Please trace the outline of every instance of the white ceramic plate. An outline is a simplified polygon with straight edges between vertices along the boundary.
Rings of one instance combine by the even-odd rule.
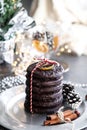
[[[69,123],[65,124],[49,126],[43,126],[43,122],[46,118],[46,115],[42,114],[43,115],[37,114],[29,114],[25,113],[24,108],[25,92],[25,86],[23,85],[21,86],[17,86],[13,88],[7,90],[3,92],[0,96],[0,124],[6,127],[7,128],[14,130],[70,130],[72,126],[73,125]],[[77,87],[76,90],[77,91],[79,92],[82,97],[83,101],[80,107],[78,108],[81,114],[81,116],[77,119],[73,121],[74,125],[74,130],[78,130],[86,126],[87,126],[87,103],[84,99],[86,93],[87,95],[87,88],[82,89],[84,88]]]

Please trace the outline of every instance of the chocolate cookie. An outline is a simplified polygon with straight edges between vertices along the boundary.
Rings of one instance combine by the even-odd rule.
[[[62,104],[63,99],[62,90],[63,71],[63,67],[58,63],[54,63],[50,64],[49,61],[47,61],[49,62],[44,65],[43,63],[42,65],[37,67],[37,64],[39,63],[35,63],[31,65],[27,68],[26,81],[26,87],[25,91],[26,95],[24,106],[25,107],[25,111],[30,112],[30,107],[31,103],[32,105],[33,112],[38,113],[53,113],[59,109]],[[31,95],[32,97],[32,104],[31,101]],[[32,90],[31,88],[32,86]]]

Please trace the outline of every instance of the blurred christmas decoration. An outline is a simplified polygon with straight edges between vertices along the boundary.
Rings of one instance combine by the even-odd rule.
[[[41,53],[43,57],[46,58],[50,58],[50,56],[51,54],[56,52],[56,51],[59,46],[59,41],[58,30],[56,30],[57,25],[53,23],[52,23],[48,22],[50,23],[46,23],[39,25],[35,26],[31,31],[32,37],[32,45],[35,50],[39,53],[40,53],[41,56]],[[39,57],[39,54],[38,55]]]
[[[17,45],[16,52],[16,56],[19,55],[19,58],[16,58],[15,63],[14,61],[13,66],[17,66],[13,68],[15,68],[15,72],[16,74],[26,72],[26,70],[27,66],[33,62],[34,62],[34,58],[47,58],[49,59],[52,53],[55,53],[59,45],[58,33],[52,29],[52,25],[51,28],[46,25],[38,25],[34,27],[30,29],[29,29],[27,33],[22,33],[17,35],[17,37],[16,42],[18,46]]]
[[[14,52],[16,44],[15,45],[15,40],[17,36],[17,33],[22,33],[28,30],[32,27],[35,26],[35,22],[32,18],[28,16],[28,13],[25,8],[23,8],[21,1],[22,0],[0,0],[0,64],[4,62],[5,61],[11,64],[13,63],[14,57]]]
[[[30,29],[26,32],[20,34],[20,33],[17,34],[16,41],[17,46],[16,47],[16,58],[19,54],[19,56],[15,61],[13,64],[13,65],[15,69],[15,73],[17,74],[21,74],[23,71],[25,74],[27,66],[33,62],[33,58],[46,58],[50,59],[52,55],[56,55],[58,56],[64,53],[64,54],[73,55],[77,55],[70,45],[71,44],[69,44],[71,40],[68,34],[67,33],[70,29],[71,28],[64,26],[66,25],[62,25],[59,23],[55,23],[50,21],[48,22],[43,22],[43,24],[37,25],[34,27]]]
[[[63,54],[71,55],[75,56],[79,55],[73,50],[72,49],[68,43],[64,43],[66,44],[60,45],[60,47],[59,47],[57,52],[56,55],[59,56]]]
[[[22,6],[21,2],[19,1],[21,0],[1,0],[0,3],[0,41],[4,41],[6,39],[5,36],[5,35],[9,29],[13,26],[13,23],[10,23],[10,21],[14,16],[20,9]]]
[[[58,36],[55,36],[54,38],[53,34],[48,31],[41,33],[37,31],[36,33],[33,33],[33,42],[32,43],[35,48],[39,51],[45,53],[49,51],[54,50],[57,48],[58,44]]]

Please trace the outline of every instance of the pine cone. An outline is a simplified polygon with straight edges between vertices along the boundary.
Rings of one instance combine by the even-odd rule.
[[[68,93],[72,92],[73,90],[74,92],[74,86],[71,84],[63,84],[63,97],[65,101],[67,98]]]
[[[79,94],[76,93],[73,85],[71,84],[63,84],[63,98],[65,102],[66,100],[67,104],[68,104],[73,108],[77,108],[80,104],[81,103],[81,99],[79,95]]]

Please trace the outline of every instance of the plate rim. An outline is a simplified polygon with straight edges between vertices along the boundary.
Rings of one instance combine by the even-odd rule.
[[[64,73],[68,72],[70,69],[69,64],[67,62],[60,60],[58,61],[56,62],[58,62],[62,65],[64,69]],[[65,66],[63,65],[64,63],[65,65]],[[68,67],[65,67],[66,65]]]

